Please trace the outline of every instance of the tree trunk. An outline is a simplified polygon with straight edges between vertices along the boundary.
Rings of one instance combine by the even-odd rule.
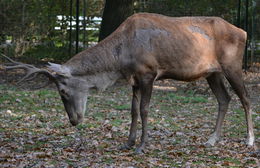
[[[99,41],[103,40],[105,38],[109,35],[114,31],[115,31],[118,26],[128,17],[133,14],[133,1],[135,0],[106,0],[106,1],[103,14],[101,26],[99,37]]]

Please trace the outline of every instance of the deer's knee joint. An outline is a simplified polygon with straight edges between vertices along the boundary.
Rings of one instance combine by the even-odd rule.
[[[226,96],[224,97],[226,98],[219,99],[218,102],[220,106],[228,106],[229,102],[231,101],[231,97],[228,95]]]

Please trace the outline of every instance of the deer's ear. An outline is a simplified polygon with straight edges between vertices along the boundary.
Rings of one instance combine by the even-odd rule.
[[[55,72],[57,75],[61,75],[66,77],[70,77],[71,75],[70,69],[68,67],[58,64],[48,62],[49,65],[47,65],[48,69],[50,69],[50,70]]]

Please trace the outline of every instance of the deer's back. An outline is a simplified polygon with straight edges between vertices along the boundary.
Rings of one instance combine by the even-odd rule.
[[[226,48],[227,45],[234,49],[232,52],[236,53],[237,47],[240,43],[245,43],[246,33],[240,29],[217,17],[171,17],[155,14],[140,13],[142,14],[135,14],[122,24],[118,31],[123,30],[127,35],[128,42],[127,47],[131,50],[126,61],[122,61],[129,64],[133,71],[139,71],[139,73],[144,73],[147,71],[155,71],[159,74],[157,78],[173,78],[183,80],[192,80],[197,78],[210,71],[221,71],[221,64],[235,60],[242,60],[241,56],[236,56],[232,53],[228,56],[225,55],[226,50],[231,50]]]

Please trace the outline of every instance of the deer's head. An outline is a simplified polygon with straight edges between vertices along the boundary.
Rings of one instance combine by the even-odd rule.
[[[8,57],[4,56],[6,58],[12,63],[7,66],[3,66],[5,70],[18,69],[23,69],[26,71],[26,75],[17,83],[35,78],[39,74],[43,74],[48,77],[50,82],[54,82],[56,85],[69,118],[71,124],[74,126],[78,124],[83,121],[84,114],[85,112],[89,87],[88,82],[81,77],[73,76],[70,71],[68,67],[58,64],[51,63],[45,68],[38,68],[32,65],[23,63],[17,62],[13,60]]]
[[[70,69],[68,67],[58,64],[49,63],[48,69],[49,69],[55,73],[53,74],[52,72],[52,76],[51,78],[54,82],[56,85],[67,113],[70,121],[73,126],[74,124],[74,126],[83,121],[84,114],[86,109],[87,98],[89,87],[88,83],[87,82],[84,78],[71,75]]]

